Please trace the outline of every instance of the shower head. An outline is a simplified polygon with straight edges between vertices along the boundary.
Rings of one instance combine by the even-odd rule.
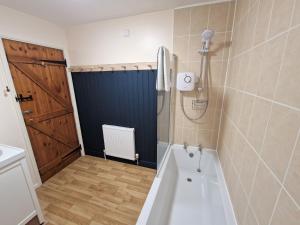
[[[215,32],[213,31],[215,30],[205,29],[202,33],[202,43],[203,43],[206,50],[208,50],[209,46],[210,43],[213,37]]]
[[[202,40],[205,41],[209,41],[213,38],[214,34],[214,31],[209,29],[205,29],[202,33]]]

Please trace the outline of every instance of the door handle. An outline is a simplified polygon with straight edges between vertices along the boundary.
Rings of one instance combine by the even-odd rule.
[[[22,111],[23,116],[24,115],[33,113],[34,112],[30,109],[28,110]]]

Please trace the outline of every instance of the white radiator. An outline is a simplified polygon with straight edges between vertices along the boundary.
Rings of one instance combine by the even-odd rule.
[[[135,143],[134,128],[128,128],[117,126],[106,125],[102,125],[105,149],[104,151],[106,155],[130,160],[134,160],[133,161],[137,159],[135,149]]]

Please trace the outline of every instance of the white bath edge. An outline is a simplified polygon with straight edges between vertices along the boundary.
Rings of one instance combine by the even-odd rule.
[[[158,168],[157,167],[157,172],[156,177],[158,177],[163,168],[164,165],[167,158],[169,154],[169,152],[171,149],[173,145],[169,144],[168,145],[167,149],[164,155]]]
[[[167,150],[161,165],[153,182],[139,217],[136,225],[148,225],[149,218],[151,214],[156,198],[159,192],[159,188],[165,172],[167,163],[170,157],[172,151],[179,148],[183,150],[183,145],[174,144],[171,146],[169,146]],[[227,208],[224,208],[224,212],[227,224],[233,225],[237,225],[236,218],[233,207],[225,178],[223,172],[218,153],[216,150],[210,149],[203,149],[208,152],[213,152],[216,158],[215,163],[218,180],[219,180],[222,187],[221,190],[221,202]],[[196,147],[188,147],[193,151],[199,149]],[[176,171],[173,172],[176,173]]]
[[[170,155],[170,152],[172,148],[172,145],[169,145],[167,150],[163,158],[159,168],[158,167],[157,173],[154,179],[149,192],[145,201],[137,222],[136,225],[146,225],[146,221],[147,222],[150,215],[151,210],[153,206],[154,201],[158,192],[159,187],[161,180],[160,174],[163,173],[164,170],[166,166],[166,163],[165,163]]]
[[[225,194],[227,198],[226,198],[230,207],[231,213],[234,218],[233,219],[234,221],[233,222],[234,224],[232,225],[238,225],[237,222],[237,221],[234,209],[231,198],[228,188],[227,183],[225,178],[224,173],[220,159],[219,154],[217,150],[214,150],[216,153],[218,157],[218,166],[220,169],[219,174],[220,172],[220,178],[222,182],[224,187],[225,187],[225,191],[224,195]]]

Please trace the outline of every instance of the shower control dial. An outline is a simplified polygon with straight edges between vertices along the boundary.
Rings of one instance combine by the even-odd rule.
[[[192,81],[192,77],[187,74],[186,73],[184,80],[186,83],[191,83]]]

